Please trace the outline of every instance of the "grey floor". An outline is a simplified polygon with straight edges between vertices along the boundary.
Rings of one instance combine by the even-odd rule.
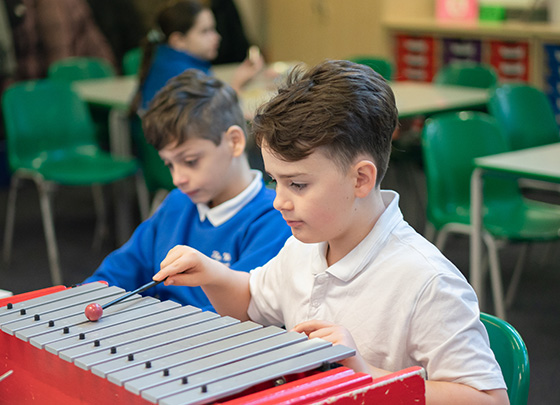
[[[528,347],[531,365],[531,385],[529,399],[529,404],[560,404],[560,260],[559,244],[535,247],[531,252],[530,258],[522,277],[520,289],[513,307],[508,311],[508,320],[522,335]],[[89,188],[60,188],[55,199],[55,221],[65,285],[80,283],[96,268],[106,254],[116,246],[114,240],[107,240],[99,251],[92,250],[94,222],[92,199]],[[2,262],[0,269],[0,289],[9,290],[16,294],[51,286],[37,193],[32,184],[28,183],[21,190],[18,199],[16,218],[16,229],[11,262],[9,266]],[[419,231],[423,231],[422,192],[415,194],[408,185],[403,186],[401,172],[387,178],[386,185],[401,192],[401,205],[406,217]],[[466,274],[468,267],[468,240],[463,237],[451,238],[444,253]],[[517,250],[515,246],[504,250],[502,257],[505,280],[509,277]],[[5,186],[0,188],[0,228],[2,241],[5,221],[7,190]]]

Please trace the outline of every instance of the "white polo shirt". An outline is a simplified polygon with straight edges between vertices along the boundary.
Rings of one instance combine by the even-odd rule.
[[[369,364],[390,371],[397,371],[412,366],[422,366],[426,371],[428,379],[466,384],[480,390],[506,388],[500,369],[490,348],[485,327],[481,322],[476,295],[460,271],[433,246],[404,221],[398,205],[398,194],[391,191],[381,191],[386,209],[365,239],[341,260],[328,268],[326,261],[326,243],[305,244],[291,237],[277,256],[265,265],[251,272],[250,285],[252,297],[248,312],[253,321],[268,325],[285,326],[288,330],[304,321],[314,319],[330,321],[345,327],[350,331],[361,354]]]

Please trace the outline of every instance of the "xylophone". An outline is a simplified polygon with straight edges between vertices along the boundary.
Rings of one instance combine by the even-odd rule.
[[[230,405],[253,404],[308,404],[313,403],[362,404],[424,403],[423,369],[416,367],[374,381],[368,374],[356,373],[344,367],[330,368],[333,364],[354,354],[352,349],[271,326],[267,328],[250,321],[244,322],[193,307],[136,295],[108,308],[98,322],[89,322],[84,315],[84,307],[92,302],[104,304],[125,293],[122,289],[97,282],[70,288],[61,287],[55,292],[22,301],[16,296],[0,301],[0,376],[6,376],[0,383],[0,404],[50,403],[63,404],[140,404],[155,403],[167,405],[220,403]]]

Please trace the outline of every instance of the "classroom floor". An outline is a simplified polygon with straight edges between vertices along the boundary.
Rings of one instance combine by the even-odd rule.
[[[528,404],[560,404],[560,314],[560,259],[559,244],[545,246],[539,246],[532,250],[522,278],[519,291],[513,306],[508,312],[508,320],[520,333],[528,346],[531,370],[531,385]],[[114,247],[114,241],[107,240],[99,251],[92,250],[93,233],[95,221],[90,188],[60,188],[55,201],[55,221],[65,285],[78,284],[91,273]],[[8,267],[3,261],[0,266],[0,289],[9,290],[16,294],[51,286],[37,193],[33,185],[27,182],[19,193],[16,217],[16,228],[11,263]],[[417,193],[399,179],[400,173],[396,176],[386,178],[386,186],[401,191],[401,204],[406,219],[421,232],[424,222],[419,200],[422,190]],[[456,236],[449,241],[445,254],[466,274],[468,267],[468,238]],[[507,281],[515,259],[516,247],[504,249],[502,256],[504,279]],[[0,238],[3,240],[8,187],[1,187],[0,192]],[[421,177],[415,179],[421,183]]]

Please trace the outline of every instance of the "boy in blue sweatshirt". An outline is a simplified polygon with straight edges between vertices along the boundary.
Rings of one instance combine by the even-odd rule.
[[[151,281],[169,250],[176,245],[188,245],[236,270],[247,271],[264,264],[278,253],[291,233],[280,213],[273,208],[275,192],[265,187],[261,172],[250,168],[245,152],[246,138],[246,124],[235,91],[228,85],[197,70],[190,69],[171,80],[156,96],[142,119],[146,140],[155,147],[170,170],[176,189],[172,191],[154,214],[138,226],[129,241],[106,257],[98,269],[85,282],[103,280],[129,291]],[[161,284],[144,292],[164,300],[171,300],[209,310],[214,310],[200,287],[168,286]]]

